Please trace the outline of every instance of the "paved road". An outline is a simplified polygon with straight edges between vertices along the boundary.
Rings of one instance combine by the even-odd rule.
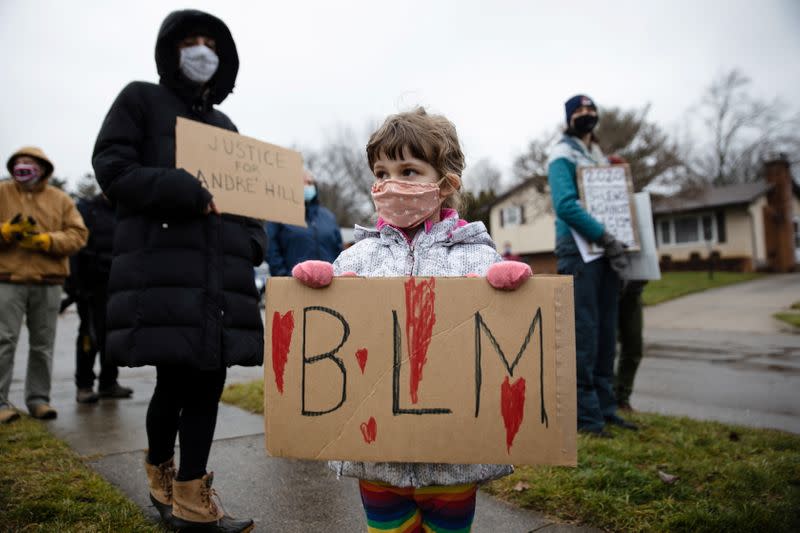
[[[221,494],[226,511],[234,516],[254,518],[258,531],[279,531],[283,533],[322,531],[335,533],[365,531],[365,521],[356,483],[351,479],[337,480],[322,462],[287,460],[268,457],[265,452],[263,418],[221,403],[217,429],[208,468],[215,471],[215,486]],[[157,514],[149,501],[143,463],[143,451],[147,445],[144,423],[147,406],[155,380],[155,373],[151,368],[121,369],[120,381],[136,391],[130,400],[105,400],[93,406],[77,404],[74,399],[74,347],[77,318],[74,312],[67,311],[59,320],[54,369],[53,403],[59,412],[58,418],[47,423],[53,434],[63,439],[97,471],[143,508],[153,520],[157,520]],[[596,529],[555,523],[538,514],[517,509],[480,492],[474,532],[588,532]],[[24,406],[22,390],[27,353],[27,335],[23,334],[18,351],[10,400],[19,406]],[[228,382],[247,381],[261,377],[262,369],[235,367],[229,371]]]
[[[634,407],[646,411],[689,416],[698,419],[716,420],[758,427],[765,427],[800,433],[800,336],[787,325],[772,318],[772,314],[800,300],[800,273],[773,276],[691,295],[645,309],[645,356],[636,381],[631,401]]]
[[[644,411],[686,416],[702,420],[715,420],[749,426],[780,429],[800,434],[800,335],[746,333],[655,329],[646,329],[645,356],[637,376],[631,401],[634,407]]]

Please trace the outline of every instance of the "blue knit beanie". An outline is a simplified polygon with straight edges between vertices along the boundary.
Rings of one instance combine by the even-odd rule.
[[[585,95],[579,94],[572,97],[565,102],[566,120],[567,126],[569,126],[571,116],[579,107],[586,106],[591,107],[597,110],[595,103],[591,98]]]

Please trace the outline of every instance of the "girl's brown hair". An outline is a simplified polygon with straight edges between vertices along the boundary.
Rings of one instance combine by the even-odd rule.
[[[465,167],[464,156],[459,143],[455,125],[442,115],[430,115],[420,106],[414,110],[389,116],[378,130],[372,134],[366,148],[369,166],[373,168],[376,160],[383,156],[396,160],[402,159],[405,149],[413,157],[424,161],[433,166],[441,178],[446,178],[441,189],[449,188],[451,192],[444,202],[443,206],[457,209],[460,205],[461,175]]]

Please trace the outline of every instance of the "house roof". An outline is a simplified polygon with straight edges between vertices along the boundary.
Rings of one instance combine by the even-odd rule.
[[[689,211],[701,209],[743,204],[748,204],[767,193],[773,186],[765,181],[739,184],[720,187],[708,187],[672,196],[653,197],[652,208],[654,214],[664,214]]]
[[[495,200],[489,204],[488,204],[487,208],[490,209],[512,196],[513,196],[526,188],[534,185],[534,178],[528,178],[516,185],[499,196],[495,198]]]
[[[690,191],[671,196],[652,195],[652,202],[653,214],[663,214],[734,205],[748,204],[769,191],[774,186],[764,181],[716,187],[710,186],[703,189]],[[483,207],[482,210],[490,210],[507,199],[534,185],[535,178],[528,178],[495,198],[491,203]],[[792,188],[795,196],[800,197],[800,185],[792,179]]]

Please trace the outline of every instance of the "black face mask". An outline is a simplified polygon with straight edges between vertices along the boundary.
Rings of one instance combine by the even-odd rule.
[[[577,117],[573,120],[573,124],[572,128],[578,135],[582,136],[591,133],[595,127],[598,121],[598,117],[595,115],[582,115]]]

